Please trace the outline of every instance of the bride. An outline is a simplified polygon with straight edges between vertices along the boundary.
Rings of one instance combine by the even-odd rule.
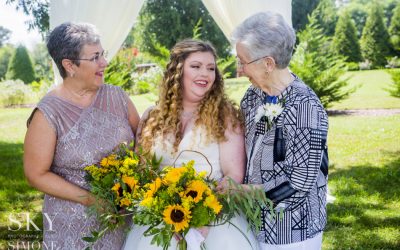
[[[243,180],[245,164],[244,139],[243,130],[239,111],[224,93],[224,83],[216,65],[216,53],[214,48],[208,43],[196,40],[184,40],[179,42],[172,48],[169,62],[160,87],[160,96],[156,106],[144,113],[139,133],[139,144],[145,151],[155,153],[158,157],[162,157],[162,166],[173,165],[176,158],[175,166],[177,166],[194,159],[196,171],[207,171],[212,179],[219,180],[227,176],[241,184]],[[258,249],[258,244],[245,219],[237,215],[230,222],[221,225],[205,227],[197,229],[205,239],[205,246],[207,250],[220,249]],[[124,249],[128,250],[139,249],[160,249],[162,248],[151,244],[151,237],[142,236],[147,227],[133,225],[125,243]],[[169,249],[176,249],[177,241],[173,236]]]

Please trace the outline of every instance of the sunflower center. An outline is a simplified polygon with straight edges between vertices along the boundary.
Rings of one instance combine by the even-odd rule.
[[[171,219],[174,223],[178,223],[183,221],[184,217],[184,213],[180,210],[174,209],[171,211]]]
[[[191,198],[196,198],[198,196],[198,192],[193,190],[192,190],[188,192],[187,195],[188,196],[193,197]]]

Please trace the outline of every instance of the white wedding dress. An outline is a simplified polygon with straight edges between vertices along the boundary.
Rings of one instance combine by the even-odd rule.
[[[195,169],[198,171],[206,171],[210,173],[210,177],[216,180],[220,180],[223,176],[220,166],[219,159],[219,147],[218,143],[210,143],[206,144],[205,139],[205,130],[199,128],[195,129],[191,128],[184,136],[178,148],[178,152],[175,156],[171,153],[172,145],[171,140],[165,140],[165,148],[160,140],[155,140],[160,142],[153,146],[153,150],[157,157],[162,157],[162,161],[161,166],[173,166],[176,157],[178,157],[175,163],[176,167],[191,160],[195,160]],[[218,250],[223,249],[236,250],[259,249],[259,245],[252,231],[248,228],[248,224],[246,220],[240,216],[236,216],[227,223],[216,226],[210,226],[208,235],[205,240],[205,245],[207,250]],[[147,227],[141,226],[133,225],[125,243],[124,250],[158,250],[163,248],[151,244],[152,236],[148,237],[142,236]],[[173,236],[169,249],[176,249],[177,243]],[[186,150],[198,151],[205,155],[210,163],[209,165],[205,158],[200,154]]]

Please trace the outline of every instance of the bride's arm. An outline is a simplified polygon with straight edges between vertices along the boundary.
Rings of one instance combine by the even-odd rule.
[[[231,127],[225,130],[225,136],[227,140],[219,144],[220,160],[221,167],[224,177],[229,177],[238,183],[242,183],[243,181],[245,170],[245,152],[244,137],[244,133],[243,129],[239,128],[232,129]]]

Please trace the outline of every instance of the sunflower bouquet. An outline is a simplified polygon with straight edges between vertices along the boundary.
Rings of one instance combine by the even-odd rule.
[[[140,199],[141,195],[141,188],[147,184],[153,182],[159,174],[159,170],[160,162],[155,156],[142,153],[139,149],[139,152],[135,152],[133,143],[129,144],[122,143],[110,154],[104,158],[98,163],[85,167],[87,173],[86,178],[90,186],[91,193],[95,196],[96,200],[95,204],[89,208],[88,213],[96,215],[101,225],[101,230],[92,232],[92,236],[84,237],[83,240],[93,243],[103,236],[107,231],[112,230],[125,223],[127,216],[131,216]]]
[[[222,205],[219,200],[219,195],[213,191],[217,185],[216,181],[206,178],[207,172],[196,172],[194,165],[194,161],[190,161],[177,168],[171,167],[164,168],[159,176],[152,182],[144,186],[142,190],[142,198],[137,209],[133,215],[133,224],[149,226],[144,233],[145,236],[153,236],[152,243],[161,246],[165,249],[170,245],[170,242],[175,233],[185,237],[190,228],[196,228],[212,224],[220,215],[222,209]]]

